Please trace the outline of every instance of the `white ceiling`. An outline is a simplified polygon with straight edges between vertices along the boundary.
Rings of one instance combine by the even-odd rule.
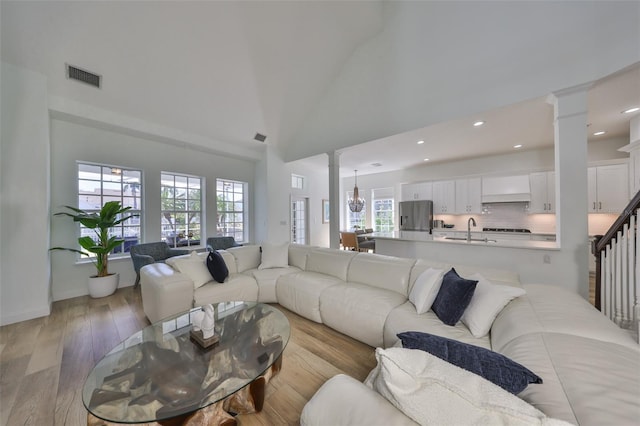
[[[47,75],[50,94],[206,137],[213,140],[252,145],[255,132],[266,134],[270,143],[290,137],[316,100],[326,89],[344,62],[360,44],[381,30],[382,10],[380,1],[330,2],[121,1],[2,1],[1,6],[1,56],[3,61]],[[103,86],[100,90],[66,79],[65,63],[102,75]]]
[[[186,1],[133,2],[125,1],[2,1],[0,5],[1,60],[44,74],[47,78],[50,94],[143,120],[200,135],[206,139],[258,149],[263,145],[252,140],[256,132],[267,134],[267,144],[290,140],[355,51],[385,30],[385,19],[389,19],[386,1],[264,1],[260,2]],[[522,144],[524,150],[553,145],[552,108],[543,97],[499,109],[343,149],[341,168],[348,173],[356,168],[361,175],[421,165],[426,157],[435,162],[510,152],[515,144]],[[589,92],[589,130],[605,129],[608,137],[629,135],[629,117],[619,113],[624,109],[640,103],[640,65],[599,82]],[[104,86],[98,89],[65,79],[65,62],[103,75]],[[326,156],[321,155],[312,160],[326,169]],[[477,120],[486,120],[486,125],[475,129],[471,124]]]
[[[553,146],[553,106],[547,102],[547,97],[542,97],[503,108],[411,131],[348,148],[343,150],[340,158],[341,172],[349,174],[356,168],[359,174],[378,173],[434,163],[514,152],[514,145],[522,144],[521,150],[531,150]],[[594,83],[588,94],[588,108],[589,142],[606,138],[629,137],[629,120],[640,112],[625,115],[621,112],[633,106],[640,106],[640,64]],[[481,120],[486,122],[483,126],[474,127],[473,123]],[[603,136],[594,136],[593,133],[600,130],[607,131]],[[425,144],[417,145],[419,140],[424,140]],[[425,164],[424,158],[430,158]],[[319,163],[323,158],[316,158]],[[374,163],[383,164],[376,167]]]

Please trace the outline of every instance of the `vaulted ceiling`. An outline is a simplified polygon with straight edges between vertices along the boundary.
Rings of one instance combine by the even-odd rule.
[[[504,148],[495,145],[496,136],[471,141],[455,127],[456,121],[484,115],[496,126],[499,112],[510,129],[535,144],[548,143],[549,129],[521,122],[525,113],[537,112],[548,121],[549,111],[542,98],[552,91],[599,79],[640,61],[640,2],[516,2],[462,1],[457,2],[361,1],[4,1],[0,2],[1,60],[46,75],[50,95],[201,136],[202,140],[261,150],[265,145],[252,139],[257,131],[267,135],[267,144],[276,146],[285,160],[294,160],[334,149],[346,151],[344,157],[347,162],[353,145],[371,141],[383,147],[382,140],[409,132],[411,139],[422,131],[444,158],[462,150],[452,140],[489,154]],[[104,87],[96,89],[65,78],[65,62],[102,75]],[[517,103],[516,110],[505,107]]]

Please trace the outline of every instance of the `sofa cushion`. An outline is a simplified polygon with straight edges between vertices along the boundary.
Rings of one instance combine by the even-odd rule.
[[[406,301],[405,297],[393,291],[374,287],[363,284],[349,282],[335,285],[327,288],[320,294],[320,310],[322,322],[332,328],[369,345],[375,347],[383,345],[383,333],[384,325],[388,315],[393,309]]]
[[[290,243],[288,251],[288,262],[289,266],[293,266],[298,268],[302,270],[306,269],[307,254],[316,247],[306,245]]]
[[[300,420],[300,426],[347,426],[356,425],[379,426],[417,426],[417,424],[388,402],[385,398],[356,379],[343,374],[338,374],[324,383],[304,407]]]
[[[303,271],[281,276],[277,281],[276,286],[276,291],[278,303],[288,309],[306,318],[318,323],[322,323],[322,318],[320,312],[320,295],[326,289],[332,286],[344,283],[342,280],[322,273]]]
[[[258,295],[258,289],[257,284],[254,278],[243,274],[230,274],[226,281],[222,284],[213,282],[213,281],[195,290],[193,298],[194,300],[194,306],[200,306],[208,304],[231,301],[257,301]]]
[[[444,275],[442,284],[433,304],[432,309],[435,313],[445,324],[453,326],[459,321],[470,302],[476,287],[478,281],[464,279],[457,274],[454,268]]]
[[[450,425],[474,424],[545,425],[566,425],[566,423],[547,418],[545,414],[513,395],[490,382],[425,352],[400,348],[378,349],[375,354],[379,364],[370,374],[364,383],[377,391],[396,407],[419,424]]]
[[[246,245],[248,246],[233,247],[226,250],[234,256],[238,274],[251,269],[256,269],[261,262],[260,246],[256,245]]]
[[[491,350],[491,342],[489,336],[478,338],[474,337],[469,330],[462,322],[458,322],[455,326],[449,326],[445,324],[437,317],[432,310],[420,315],[416,313],[416,309],[411,302],[407,302],[393,309],[388,316],[384,326],[384,347],[390,347],[395,345],[398,340],[397,334],[407,331],[419,331],[454,339],[463,342],[486,348]]]
[[[186,275],[193,281],[194,288],[196,289],[200,287],[211,280],[212,277],[203,259],[194,251],[188,255],[175,257],[172,263],[172,265],[177,271]]]
[[[406,297],[408,294],[408,286],[411,269],[415,263],[415,259],[406,259],[395,257],[376,254],[360,253],[354,257],[349,266],[346,281],[350,282],[363,283],[383,289],[393,291]]]
[[[496,285],[491,283],[480,274],[476,273],[468,277],[472,280],[477,280],[478,282],[472,298],[461,319],[475,337],[481,337],[489,333],[494,320],[503,308],[512,300],[517,297],[521,296],[526,293],[523,288],[504,285]]]
[[[430,268],[441,269],[447,271],[451,269],[451,265],[446,263],[434,261],[423,259],[418,259],[415,263],[411,271],[408,291],[410,292],[415,284],[418,277],[425,271]]]
[[[262,244],[261,262],[257,269],[284,268],[288,267],[288,250],[289,242],[282,244],[276,244],[266,243]]]
[[[493,351],[439,336],[418,332],[405,332],[398,335],[404,348],[424,350],[452,364],[483,377],[513,394],[519,393],[531,383],[542,383],[542,379],[530,370],[505,356]]]
[[[628,425],[637,424],[640,417],[640,349],[573,335],[554,333],[533,333],[514,339],[505,346],[504,354],[538,372],[545,379],[543,384],[528,387],[522,392],[518,396],[551,416],[582,425]]]
[[[314,272],[331,276],[343,281],[347,281],[347,274],[348,268],[352,260],[357,254],[356,252],[324,248],[315,248],[308,253],[307,257],[305,271]]]
[[[208,253],[206,261],[206,265],[211,275],[215,281],[222,284],[229,275],[229,271],[223,258],[221,254],[214,250]]]
[[[414,304],[417,314],[422,314],[428,311],[431,307],[440,289],[445,271],[442,269],[427,268],[417,279],[409,295],[409,300]]]
[[[285,268],[254,269],[246,271],[243,273],[251,276],[256,279],[258,286],[258,301],[264,303],[278,303],[278,300],[276,292],[276,285],[277,281],[281,276],[298,272],[300,272],[300,269],[296,267],[284,267]]]

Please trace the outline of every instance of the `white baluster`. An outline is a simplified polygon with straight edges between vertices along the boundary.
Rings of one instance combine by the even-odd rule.
[[[635,280],[633,300],[634,300],[634,325],[638,333],[638,341],[640,341],[640,261],[639,263],[636,256],[635,269]],[[636,224],[636,248],[640,243],[640,223],[637,223]],[[640,214],[640,209],[638,209],[634,218],[637,221],[638,214]]]
[[[608,244],[603,251],[603,258],[604,260],[603,265],[602,278],[601,285],[602,311],[607,317],[611,317],[610,295],[611,279],[611,244]]]
[[[615,246],[615,256],[616,260],[615,265],[614,298],[615,308],[615,318],[614,322],[619,325],[621,324],[622,316],[622,299],[621,295],[622,281],[621,282],[622,276],[622,245],[620,242],[622,235],[621,231],[618,231]]]
[[[634,327],[635,321],[634,305],[635,301],[635,289],[637,277],[636,274],[637,263],[635,246],[637,237],[636,228],[636,216],[632,215],[630,218],[628,243],[629,263],[629,278],[627,288],[628,301],[629,319],[631,322],[631,326]]]
[[[621,235],[620,243],[621,265],[621,274],[620,287],[618,288],[619,296],[621,302],[620,307],[620,325],[626,327],[628,319],[628,296],[627,298],[628,275],[628,224],[624,224],[622,232],[618,234]]]

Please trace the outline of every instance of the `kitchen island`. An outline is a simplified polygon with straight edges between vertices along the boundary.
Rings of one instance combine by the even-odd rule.
[[[467,241],[467,232],[463,231],[435,231],[434,229],[433,233],[418,231],[409,231],[377,232],[367,235],[376,239],[376,253],[387,254],[382,251],[382,246],[386,245],[385,241],[396,241],[464,245],[519,248],[534,249],[558,249],[557,244],[555,240],[555,236],[548,236],[548,234],[516,234],[493,232],[471,232],[471,241]]]
[[[567,263],[573,261],[572,255],[565,255],[555,241],[540,241],[538,234],[528,234],[519,236],[507,235],[500,236],[495,233],[479,232],[471,232],[472,242],[466,242],[466,231],[457,231],[437,232],[433,233],[416,231],[378,232],[367,235],[375,239],[376,253],[401,257],[430,259],[449,264],[473,265],[491,268],[512,270],[518,273],[523,283],[549,283],[576,290],[579,284],[573,282],[565,275]],[[588,247],[585,246],[583,256],[589,256]]]

